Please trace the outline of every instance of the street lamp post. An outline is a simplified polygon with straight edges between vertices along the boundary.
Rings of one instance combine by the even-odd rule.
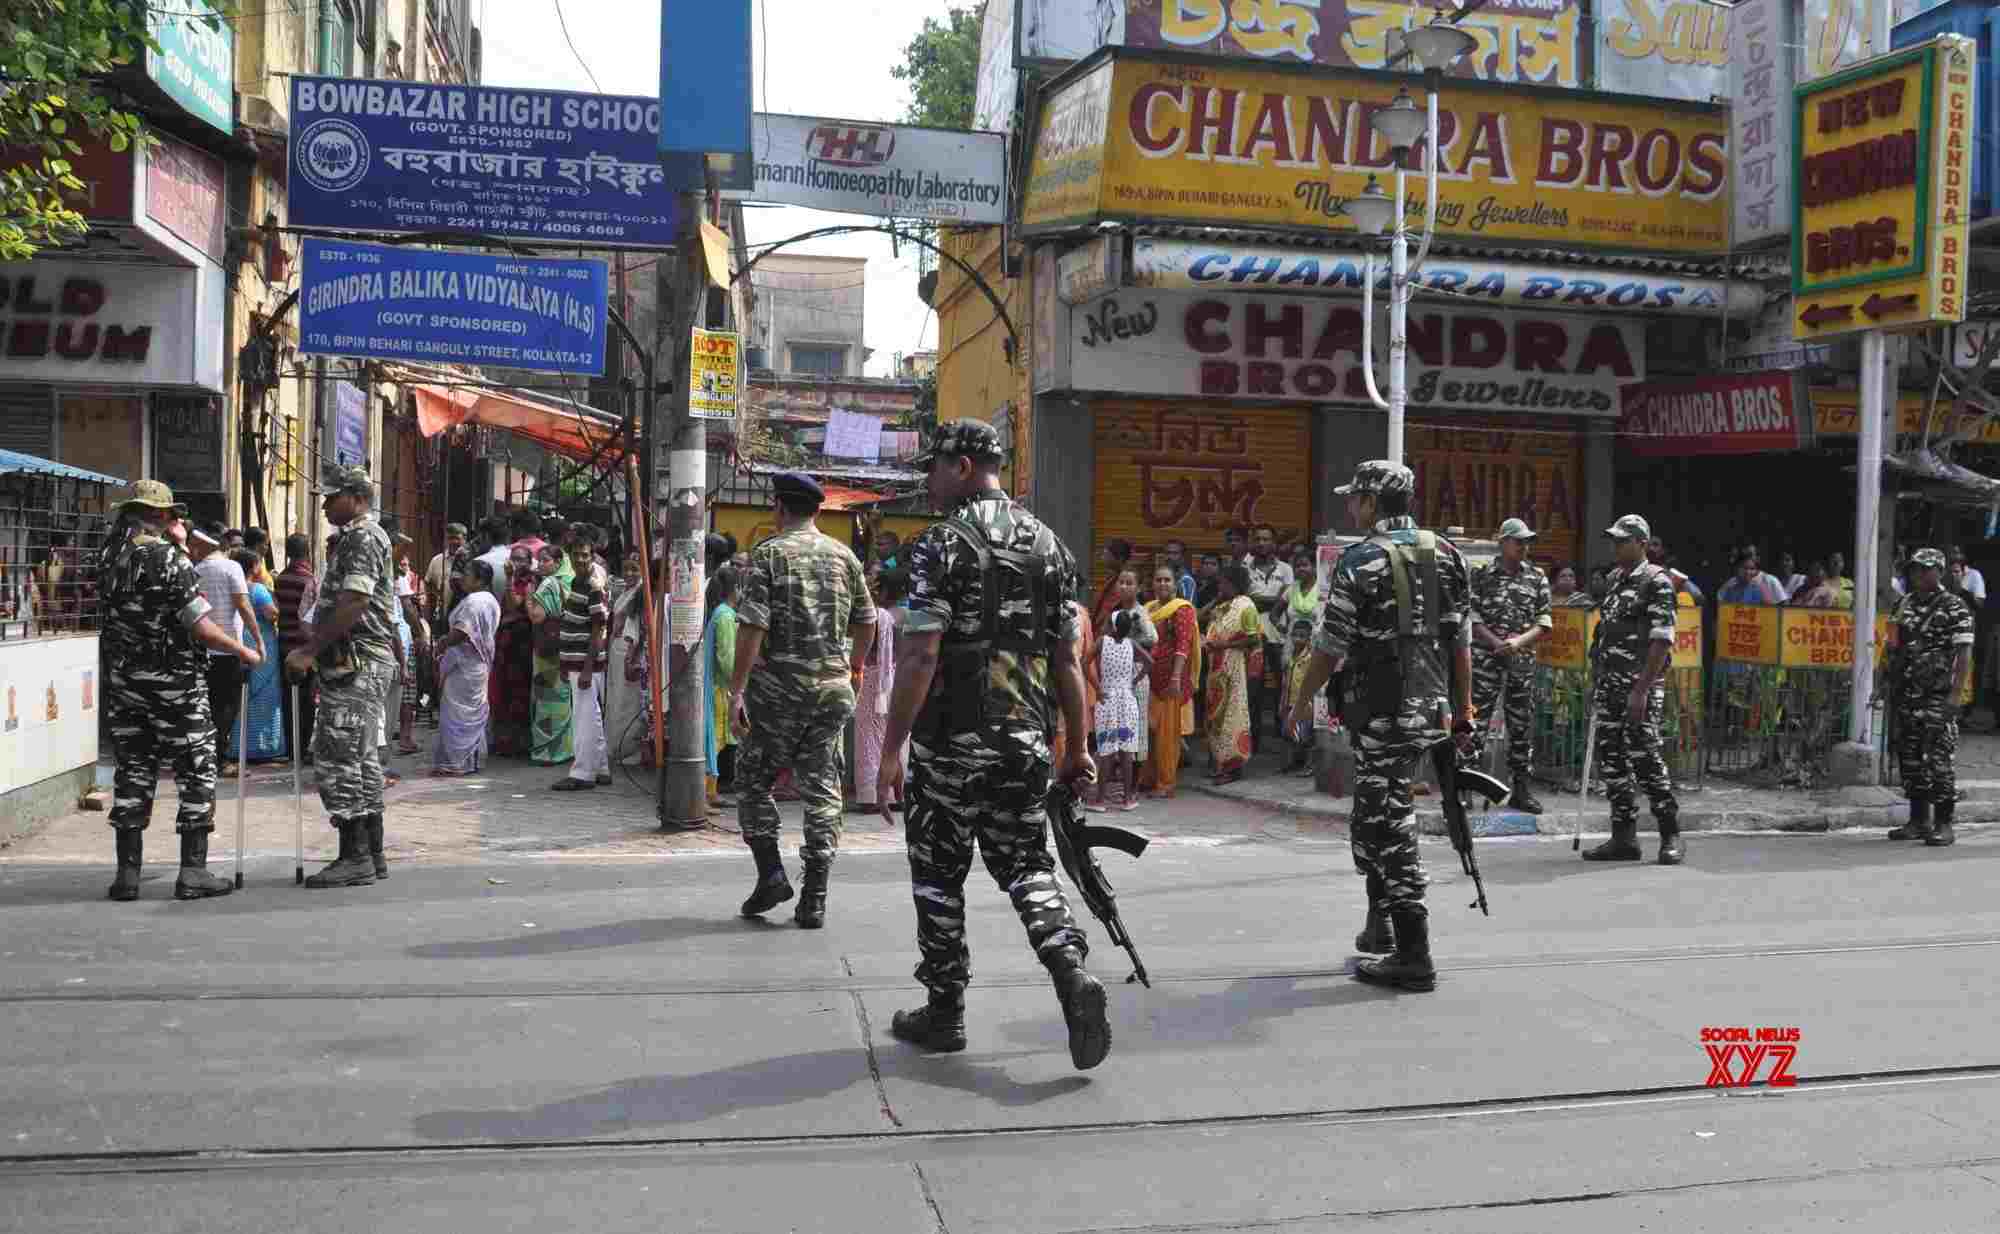
[[[1369,399],[1388,413],[1386,458],[1399,463],[1403,460],[1406,401],[1407,307],[1413,280],[1427,256],[1435,232],[1439,157],[1436,147],[1438,127],[1437,90],[1443,71],[1477,44],[1470,34],[1443,21],[1442,14],[1430,24],[1402,33],[1403,44],[1422,66],[1427,105],[1421,112],[1404,88],[1388,106],[1375,113],[1370,124],[1388,140],[1395,165],[1393,197],[1384,193],[1372,174],[1362,192],[1341,206],[1362,235],[1379,237],[1388,232],[1390,254],[1389,391],[1386,399],[1379,393],[1373,369],[1372,335],[1374,278],[1372,253],[1365,259],[1362,363]],[[1421,143],[1425,151],[1426,173],[1425,219],[1414,263],[1409,256],[1409,230],[1405,224],[1407,164],[1411,150]]]

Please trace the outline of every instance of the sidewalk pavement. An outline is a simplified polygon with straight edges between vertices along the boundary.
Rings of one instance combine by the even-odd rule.
[[[1676,784],[1683,831],[1766,831],[1821,832],[1851,828],[1889,828],[1908,821],[1909,804],[1900,787],[1862,787],[1815,790],[1753,788],[1712,776],[1699,786]],[[1244,779],[1225,786],[1210,785],[1205,773],[1190,765],[1183,773],[1183,786],[1212,797],[1299,820],[1302,827],[1344,829],[1352,809],[1352,796],[1334,797],[1316,791],[1311,777],[1279,774],[1273,756],[1259,756]],[[2000,822],[2000,733],[1963,733],[1957,759],[1958,787],[1964,795],[1957,808],[1955,824]],[[1578,797],[1538,783],[1535,790],[1545,809],[1541,816],[1500,808],[1473,814],[1475,834],[1568,834],[1576,824]],[[1443,816],[1428,786],[1421,786],[1416,802],[1420,830],[1429,836],[1445,834]],[[1583,804],[1583,831],[1600,834],[1608,829],[1608,802],[1597,792]],[[1642,803],[1642,830],[1653,827]]]

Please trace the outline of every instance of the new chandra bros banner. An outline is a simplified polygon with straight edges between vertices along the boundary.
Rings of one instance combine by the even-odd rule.
[[[1369,121],[1397,93],[1398,77],[1170,61],[1118,49],[1086,63],[1059,84],[1041,111],[1021,219],[1028,230],[1059,231],[1106,219],[1328,230],[1352,229],[1340,206],[1391,167],[1390,152]],[[1624,100],[1534,87],[1453,81],[1440,89],[1438,231],[1458,238],[1679,253],[1712,252],[1727,246],[1727,115],[1718,107],[1661,100]],[[1413,176],[1410,219],[1421,221],[1423,181]]]
[[[469,254],[308,239],[304,241],[300,324],[302,349],[306,354],[477,364],[596,376],[603,374],[606,344],[607,271],[604,262]]]
[[[451,230],[594,247],[672,247],[677,236],[676,209],[655,149],[662,114],[656,99],[299,75],[292,79],[287,200],[291,225],[354,231],[413,232]]]
[[[1367,393],[1360,363],[1362,319],[1360,303],[1315,297],[1232,296],[1126,289],[1073,308],[1067,339],[1071,388],[1132,394],[1366,403]],[[1636,320],[1417,303],[1408,316],[1410,407],[1609,416],[1619,412],[1619,386],[1644,376],[1643,324]],[[1386,339],[1377,334],[1377,350],[1386,350]]]

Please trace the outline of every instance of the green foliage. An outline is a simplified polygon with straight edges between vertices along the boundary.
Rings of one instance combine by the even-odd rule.
[[[87,229],[82,215],[63,200],[63,192],[80,192],[85,186],[72,172],[70,160],[83,152],[80,142],[94,135],[119,152],[144,138],[140,117],[128,108],[109,76],[131,66],[141,66],[152,41],[146,27],[146,5],[125,0],[5,0],[0,5],[0,103],[0,147],[6,150],[0,177],[0,261],[26,260],[41,248],[79,236]],[[215,7],[226,14],[233,6],[218,3]]]
[[[948,7],[944,21],[926,17],[920,30],[905,47],[906,63],[891,69],[892,76],[908,84],[913,97],[905,118],[911,124],[961,130],[970,128],[974,112],[980,38],[985,0],[969,9]]]

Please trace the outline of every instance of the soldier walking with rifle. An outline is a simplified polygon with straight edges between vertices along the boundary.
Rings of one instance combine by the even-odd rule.
[[[1354,736],[1356,775],[1350,842],[1356,868],[1366,879],[1369,911],[1356,950],[1394,953],[1386,959],[1362,960],[1354,973],[1362,981],[1413,991],[1430,991],[1436,987],[1411,784],[1420,758],[1455,735],[1460,750],[1469,749],[1472,733],[1469,573],[1464,559],[1451,541],[1418,527],[1410,512],[1415,496],[1414,474],[1399,463],[1377,460],[1360,464],[1350,484],[1339,487],[1352,526],[1371,529],[1366,539],[1345,549],[1329,581],[1312,659],[1293,699],[1294,715],[1310,715],[1312,697],[1343,667],[1350,669],[1343,714]],[[1447,750],[1440,769],[1455,771],[1457,750]],[[1442,785],[1456,805],[1458,784]]]
[[[999,434],[988,423],[963,419],[941,424],[925,459],[932,505],[950,512],[908,547],[909,616],[898,635],[898,662],[875,799],[884,806],[901,796],[904,741],[913,738],[906,829],[921,956],[915,975],[930,992],[926,1006],[894,1015],[892,1035],[929,1051],[948,1052],[965,1049],[964,992],[971,975],[965,932],[964,887],[976,843],[992,876],[1008,893],[1034,950],[1051,975],[1067,1024],[1072,1062],[1080,1070],[1101,1064],[1112,1043],[1104,988],[1085,968],[1087,938],[1070,913],[1048,849],[1045,799],[1052,771],[1048,741],[1053,707],[1060,706],[1069,734],[1061,782],[1089,781],[1096,771],[1080,737],[1086,730],[1084,682],[1073,646],[1081,624],[1073,601],[1078,583],[1074,559],[1057,537],[1001,488],[997,474],[1003,455]]]
[[[1910,823],[1888,833],[1891,840],[1921,840],[1932,848],[1954,844],[1953,822],[1956,799],[1954,761],[1958,736],[1957,690],[1969,668],[1975,634],[1974,617],[1962,598],[1941,585],[1946,562],[1940,549],[1921,548],[1912,555],[1912,587],[1894,612],[1895,640],[1892,659],[1894,733],[1903,781],[1910,803]]]
[[[1588,721],[1596,727],[1597,755],[1611,810],[1611,837],[1582,855],[1587,861],[1639,861],[1642,855],[1637,839],[1637,792],[1646,792],[1660,833],[1659,865],[1680,865],[1686,856],[1678,824],[1678,806],[1663,759],[1661,729],[1665,695],[1665,677],[1675,639],[1676,586],[1668,570],[1647,560],[1649,525],[1641,515],[1625,515],[1603,533],[1614,540],[1617,565],[1609,576],[1591,653],[1594,685]]]

